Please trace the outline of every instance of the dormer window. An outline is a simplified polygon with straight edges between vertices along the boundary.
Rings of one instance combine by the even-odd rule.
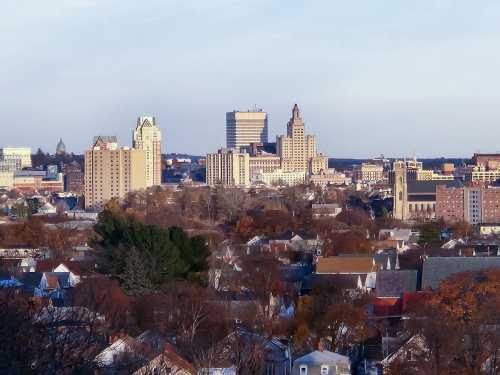
[[[328,375],[329,369],[327,365],[322,365],[321,368],[321,375]]]
[[[305,365],[301,365],[300,368],[300,375],[307,375],[307,366]]]

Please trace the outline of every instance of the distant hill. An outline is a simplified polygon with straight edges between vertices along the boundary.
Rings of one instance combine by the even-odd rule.
[[[197,162],[199,159],[203,159],[204,157],[205,156],[200,156],[187,154],[177,153],[170,153],[168,154],[162,154],[162,158],[165,159],[174,159],[178,158],[183,159],[191,159],[193,162]]]
[[[464,164],[469,164],[472,162],[471,159],[465,158],[418,158],[418,160],[422,162],[425,169],[435,169],[440,167],[444,163],[453,163],[456,167]],[[329,167],[337,169],[342,170],[350,168],[354,165],[358,165],[364,162],[368,162],[373,159],[359,159],[337,158],[329,158]],[[397,159],[393,158],[388,158],[391,162]]]

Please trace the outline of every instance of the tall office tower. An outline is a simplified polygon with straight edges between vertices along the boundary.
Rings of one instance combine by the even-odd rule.
[[[227,186],[243,187],[250,185],[250,159],[249,154],[240,152],[233,149],[221,149],[216,153],[208,154],[206,160],[206,181],[209,186],[213,186],[220,184]]]
[[[28,168],[32,167],[31,148],[27,147],[5,147],[0,149],[0,162],[6,165],[15,165],[17,169]]]
[[[145,151],[146,161],[146,171],[147,187],[161,185],[161,130],[156,125],[155,117],[138,117],[137,125],[133,133],[133,148]]]
[[[314,135],[305,135],[305,126],[300,114],[297,104],[295,104],[292,111],[292,116],[287,125],[287,134],[285,137],[284,135],[277,137],[277,150],[278,154],[282,159],[282,167],[285,172],[297,171],[308,171],[308,164],[310,159],[316,156],[316,141]]]
[[[228,112],[226,114],[226,142],[227,148],[238,148],[244,146],[248,146],[252,143],[268,143],[268,118],[267,113],[260,110],[242,112],[238,111]]]
[[[391,180],[393,187],[393,218],[400,220],[407,220],[408,218],[407,195],[408,197],[407,188],[407,165],[405,161],[396,161],[393,165],[393,169],[391,172]]]
[[[115,137],[96,137],[90,150],[85,151],[85,209],[98,210],[103,208],[107,201],[113,198],[123,199],[131,191],[143,189],[147,188],[146,173],[146,155],[144,150],[139,150],[127,148],[119,148]]]

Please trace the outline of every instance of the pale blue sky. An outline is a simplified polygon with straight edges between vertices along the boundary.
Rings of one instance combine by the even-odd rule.
[[[137,115],[155,115],[163,132],[165,151],[203,154],[225,145],[225,112],[234,109],[246,110],[255,104],[269,113],[271,139],[284,132],[293,103],[299,103],[308,132],[318,135],[320,150],[334,157],[370,157],[383,153],[389,156],[467,156],[476,151],[499,151],[500,145],[500,0],[349,0],[197,0],[1,0],[0,5],[0,103],[1,145],[26,145],[54,151],[58,138],[62,137],[70,151],[83,152],[95,134],[118,135],[121,144],[128,145]]]

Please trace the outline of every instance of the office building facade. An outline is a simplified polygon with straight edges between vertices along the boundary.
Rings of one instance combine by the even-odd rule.
[[[239,111],[226,112],[226,144],[227,148],[233,148],[237,149],[241,147],[248,147],[253,143],[264,144],[268,142],[268,117],[267,113],[260,110],[243,112]]]

